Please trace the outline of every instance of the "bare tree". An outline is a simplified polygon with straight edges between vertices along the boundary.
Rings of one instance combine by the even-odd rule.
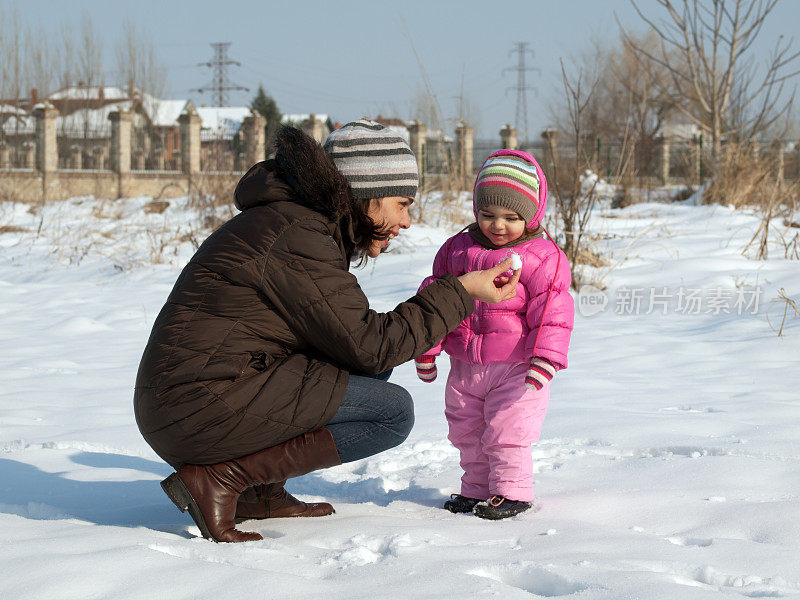
[[[661,52],[655,52],[638,41],[621,27],[626,40],[638,54],[668,70],[669,78],[664,82],[687,101],[677,105],[678,109],[711,137],[712,170],[716,171],[721,141],[727,137],[750,137],[764,130],[790,109],[794,94],[786,101],[783,97],[784,84],[800,71],[793,70],[795,60],[800,54],[791,50],[791,42],[779,38],[764,70],[757,69],[751,51],[765,21],[779,0],[657,0],[668,15],[656,22],[641,11],[635,0],[630,0],[635,10],[661,39]]]
[[[58,84],[60,88],[66,88],[75,84],[77,75],[76,58],[76,51],[74,35],[71,25],[63,22],[60,29],[60,47],[58,53]]]
[[[39,26],[35,28],[29,28],[26,33],[26,44],[25,53],[28,66],[28,74],[29,86],[36,89],[41,98],[52,92],[57,67],[54,49],[46,32]]]
[[[80,35],[76,56],[77,60],[77,75],[79,82],[89,88],[103,83],[104,75],[102,60],[102,42],[95,30],[91,16],[88,11],[84,11],[81,18]]]
[[[2,60],[0,60],[0,97],[15,101],[19,101],[22,97],[26,88],[24,46],[23,40],[24,30],[22,26],[18,8],[14,5],[6,14],[2,14],[0,20],[0,50],[2,50]]]
[[[545,165],[550,171],[548,179],[555,197],[555,203],[557,215],[563,226],[564,238],[563,249],[571,264],[577,264],[584,250],[585,237],[588,220],[596,201],[596,180],[585,178],[585,171],[590,166],[583,148],[588,128],[588,110],[594,100],[600,78],[598,71],[586,71],[584,66],[577,66],[575,74],[569,74],[562,60],[561,65],[562,72],[564,121],[560,128],[568,135],[570,144],[575,150],[574,157],[561,157],[556,142],[552,136],[547,136],[547,154]],[[573,284],[577,284],[575,271],[573,277]]]
[[[132,94],[136,91],[157,97],[163,94],[166,82],[166,70],[161,63],[156,52],[152,39],[144,32],[139,30],[130,18],[126,18],[123,24],[122,35],[118,41],[115,50],[117,75],[122,85]]]

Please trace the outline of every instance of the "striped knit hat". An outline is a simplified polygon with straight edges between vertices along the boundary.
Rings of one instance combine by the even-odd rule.
[[[365,118],[347,124],[331,133],[323,145],[338,169],[349,183],[355,200],[398,196],[403,197],[415,197],[418,189],[418,173],[417,164],[413,153],[409,146],[401,136],[378,123]]]
[[[501,150],[490,155],[484,163],[476,179],[473,194],[473,205],[476,219],[481,208],[490,205],[497,205],[515,212],[525,220],[527,227],[532,229],[538,226],[541,221],[546,204],[547,188],[543,172],[532,156],[526,152],[511,150]]]

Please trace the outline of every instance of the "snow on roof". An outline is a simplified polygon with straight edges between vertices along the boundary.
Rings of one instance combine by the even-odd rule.
[[[405,126],[393,125],[389,125],[385,128],[397,134],[404,139],[405,143],[409,143],[410,139],[410,135],[408,130]]]
[[[8,104],[0,104],[0,114],[4,117],[11,115],[23,115],[27,114],[25,110]]]
[[[184,110],[189,101],[185,99],[173,99],[165,100],[155,98],[143,93],[142,103],[145,110],[150,117],[154,126],[161,127],[177,127],[178,123],[177,119]]]
[[[676,123],[668,123],[663,126],[661,132],[664,137],[678,138],[683,139],[691,139],[701,134],[701,131],[699,127],[693,123]]]
[[[112,86],[71,86],[57,91],[47,97],[48,99],[55,100],[60,100],[73,99],[77,100],[88,99],[100,99],[100,90],[102,89],[103,98],[110,100],[119,100],[128,98],[129,96],[125,91],[118,87]]]
[[[284,124],[299,124],[307,120],[312,116],[309,112],[305,114],[284,114],[281,118],[281,123]],[[326,124],[329,120],[329,115],[320,113],[314,113],[316,119]]]
[[[35,132],[35,119],[31,116],[13,115],[2,122],[2,130],[5,136],[28,135],[33,135]]]
[[[112,103],[96,109],[84,110],[79,110],[65,116],[57,116],[56,121],[56,128],[63,135],[80,135],[80,137],[109,137],[111,129],[111,124],[108,117],[112,112],[132,110],[133,102],[128,100],[126,101]]]
[[[196,110],[201,119],[201,140],[222,139],[230,139],[238,132],[245,118],[251,114],[251,109],[248,107],[198,107]]]
[[[447,134],[443,133],[441,129],[429,129],[426,133],[426,142],[432,141],[433,142],[441,142],[450,143],[454,141],[453,137]]]

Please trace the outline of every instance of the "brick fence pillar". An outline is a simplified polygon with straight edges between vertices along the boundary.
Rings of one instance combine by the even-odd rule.
[[[254,112],[245,118],[243,124],[245,139],[245,143],[244,168],[248,168],[254,164],[265,160],[266,152],[266,138],[265,134],[266,120],[261,114]]]
[[[554,166],[558,160],[558,147],[559,133],[557,129],[550,127],[541,132],[541,136],[545,143],[545,162],[546,164],[545,171],[552,173],[554,172]]]
[[[184,173],[195,174],[200,172],[200,166],[201,140],[200,136],[201,124],[201,120],[199,115],[194,109],[190,107],[178,117],[180,132],[181,156],[182,161],[181,169]]]
[[[323,122],[317,118],[316,114],[311,113],[308,119],[302,123],[301,128],[308,135],[321,144],[324,142],[323,135]]]
[[[473,174],[474,146],[474,129],[462,122],[455,128],[456,140],[456,147],[457,167],[458,181],[461,189],[471,189]]]
[[[426,139],[427,129],[426,125],[415,121],[408,124],[410,146],[415,156],[418,168],[419,176],[419,188],[421,192],[424,188],[425,153],[426,149],[425,145]]]
[[[56,133],[56,120],[59,113],[52,105],[47,103],[37,105],[33,112],[35,120],[36,138],[36,168],[43,173],[51,173],[57,170],[58,166],[58,157]]]
[[[670,181],[670,160],[671,144],[669,138],[661,136],[657,141],[658,147],[658,166],[659,180],[662,185],[669,185]]]
[[[132,163],[131,141],[132,129],[132,113],[128,111],[117,111],[109,114],[108,118],[111,123],[110,162],[111,170],[117,174],[117,198],[126,197],[129,183]]]
[[[121,175],[126,175],[130,173],[131,167],[131,142],[132,114],[127,111],[116,111],[109,114],[108,118],[111,122],[111,170]]]
[[[516,150],[518,146],[518,131],[509,124],[505,124],[507,125],[499,131],[501,139],[501,147],[504,149]]]

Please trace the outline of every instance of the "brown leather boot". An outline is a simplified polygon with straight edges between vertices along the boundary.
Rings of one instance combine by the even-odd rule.
[[[241,493],[254,485],[275,483],[319,469],[341,464],[331,433],[325,427],[315,431],[298,436],[280,444],[240,458],[211,465],[184,465],[180,470],[161,482],[162,488],[182,512],[188,510],[204,537],[219,542],[234,542],[253,541],[263,539],[258,533],[235,530],[235,519],[237,502]]]
[[[258,485],[244,491],[237,502],[236,513],[236,522],[252,519],[280,518],[289,517],[309,517],[326,516],[335,512],[332,506],[327,503],[306,503],[298,500],[284,489],[285,481],[264,485]]]

